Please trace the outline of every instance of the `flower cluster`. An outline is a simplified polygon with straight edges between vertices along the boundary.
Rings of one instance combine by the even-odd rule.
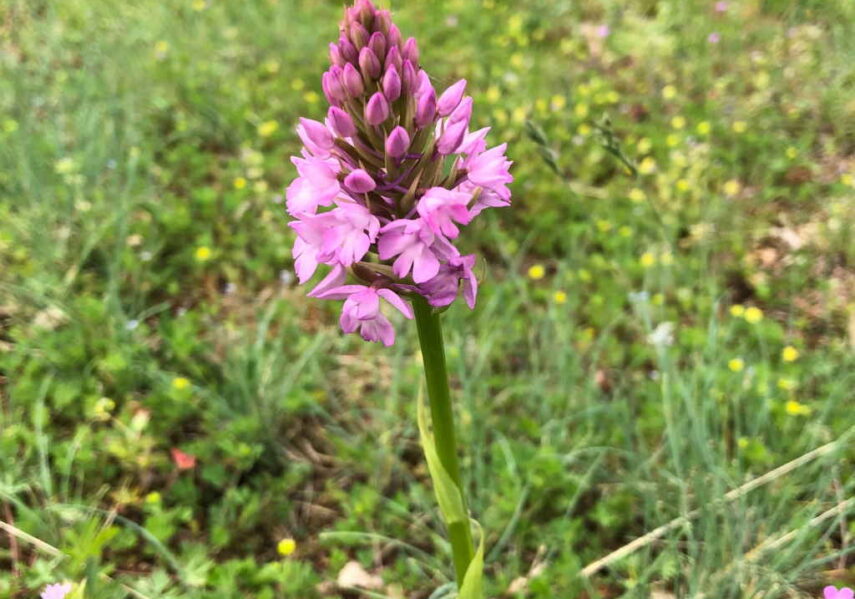
[[[408,318],[414,317],[406,298],[421,295],[435,308],[451,304],[460,292],[471,309],[475,303],[478,283],[473,272],[475,255],[461,255],[453,242],[460,234],[460,225],[466,225],[485,208],[510,205],[511,162],[505,157],[505,144],[487,150],[485,139],[489,128],[469,131],[473,100],[465,94],[466,80],[458,81],[438,95],[420,64],[416,39],[404,39],[387,11],[376,9],[369,0],[359,0],[345,12],[338,43],[330,44],[331,68],[322,76],[322,87],[330,106],[325,122],[302,118],[296,130],[304,145],[300,156],[292,158],[299,175],[286,189],[287,209],[297,236],[292,252],[299,283],[308,281],[321,263],[333,269],[308,295],[319,298],[344,300],[340,324],[345,333],[358,331],[364,339],[392,345],[396,333],[381,309],[381,298]],[[357,282],[345,285],[349,273]]]

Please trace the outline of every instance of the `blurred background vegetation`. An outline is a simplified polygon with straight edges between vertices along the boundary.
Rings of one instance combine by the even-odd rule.
[[[467,230],[469,249],[481,253],[482,293],[474,313],[457,304],[444,316],[472,509],[486,531],[489,597],[816,598],[823,583],[853,583],[855,262],[855,4],[848,0],[626,0],[439,0],[389,3],[404,34],[416,36],[437,88],[467,76],[475,101],[475,125],[492,125],[491,144],[507,141],[515,175],[513,208],[492,211]],[[298,151],[295,119],[325,115],[319,81],[341,12],[341,2],[309,0],[1,0],[0,13],[0,597],[34,597],[47,582],[85,582],[87,597],[208,598],[357,597],[339,587],[358,583],[376,596],[426,598],[450,580],[449,561],[414,426],[414,402],[421,375],[413,326],[399,322],[399,342],[388,350],[339,333],[335,305],[308,299],[293,279],[282,191],[295,172],[288,157]],[[579,569],[637,537],[684,515],[667,533],[586,578]],[[722,503],[725,493],[821,446],[791,470]],[[628,160],[626,165],[605,147],[616,142]]]

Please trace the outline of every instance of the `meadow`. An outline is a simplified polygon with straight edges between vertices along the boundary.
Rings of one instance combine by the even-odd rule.
[[[580,0],[436,0],[388,3],[403,33],[418,37],[423,63],[441,88],[465,76],[475,101],[473,123],[491,127],[490,146],[506,141],[513,164],[513,206],[484,213],[463,242],[479,256],[480,296],[474,312],[458,301],[443,316],[467,492],[486,539],[486,596],[516,598],[776,599],[820,597],[824,584],[855,586],[855,244],[855,3],[847,0]],[[423,377],[414,325],[399,319],[397,344],[388,348],[340,333],[336,306],[307,297],[294,278],[283,192],[296,173],[288,157],[298,152],[297,118],[327,113],[320,83],[343,4],[326,0],[0,0],[0,597],[30,598],[51,582],[72,582],[79,598],[450,598],[453,575],[416,428],[415,403]]]

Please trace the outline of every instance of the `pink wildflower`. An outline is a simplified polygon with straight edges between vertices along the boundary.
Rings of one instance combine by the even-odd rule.
[[[465,95],[467,83],[463,78],[437,94],[427,73],[419,66],[420,54],[415,38],[404,39],[387,10],[377,9],[370,0],[358,0],[345,11],[338,41],[329,45],[330,67],[322,78],[322,89],[330,105],[325,123],[302,118],[297,130],[304,147],[299,157],[292,158],[299,174],[286,189],[286,206],[297,236],[293,249],[294,265],[300,284],[307,282],[322,264],[333,268],[309,295],[319,298],[345,300],[340,323],[345,332],[358,332],[367,340],[391,344],[395,338],[392,322],[380,311],[380,297],[407,318],[413,318],[408,299],[421,294],[433,307],[448,306],[460,294],[471,309],[476,301],[475,255],[462,256],[453,243],[464,227],[486,208],[510,205],[511,194],[507,185],[513,181],[504,143],[488,150],[486,138],[490,128],[469,131],[474,101]],[[606,25],[599,30],[602,37],[609,33]],[[346,285],[348,276],[357,281]]]
[[[66,595],[71,592],[73,586],[69,583],[48,584],[40,594],[41,599],[65,599]]]

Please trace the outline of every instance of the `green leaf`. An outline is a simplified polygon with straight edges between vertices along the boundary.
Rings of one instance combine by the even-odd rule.
[[[483,595],[484,542],[484,534],[476,520],[472,520],[473,527],[476,528],[479,538],[478,547],[474,556],[467,569],[458,595],[458,599],[482,599]]]
[[[420,436],[430,474],[433,481],[434,491],[443,518],[447,526],[459,522],[466,522],[468,518],[465,511],[463,499],[459,489],[442,464],[437,452],[433,435],[428,429],[426,408],[424,402],[424,391],[420,389],[417,408],[417,419]]]

